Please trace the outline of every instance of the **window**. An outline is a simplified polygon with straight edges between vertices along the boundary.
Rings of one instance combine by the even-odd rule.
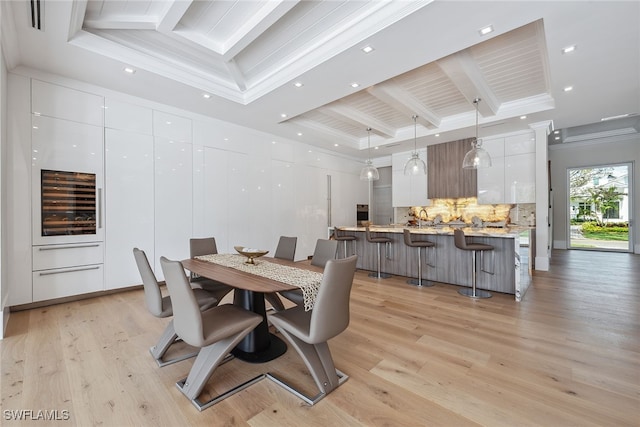
[[[620,217],[620,202],[612,202],[611,204],[611,208],[606,210],[603,215],[603,219],[619,219]]]

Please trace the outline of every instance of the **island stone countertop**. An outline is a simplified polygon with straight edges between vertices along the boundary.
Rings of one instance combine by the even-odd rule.
[[[405,228],[409,229],[412,233],[430,235],[454,235],[454,228],[461,228],[466,236],[506,238],[517,238],[522,232],[533,229],[533,227],[514,225],[502,227],[495,227],[443,226],[423,226],[423,227],[395,225],[371,225],[369,231],[380,233],[402,233]],[[344,226],[346,227],[336,227],[337,229],[345,231],[354,231],[365,232],[366,227]]]

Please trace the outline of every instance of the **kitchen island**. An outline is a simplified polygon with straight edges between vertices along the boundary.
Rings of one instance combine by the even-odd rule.
[[[453,227],[446,226],[428,227],[389,226],[371,226],[370,230],[373,236],[387,237],[391,239],[388,254],[390,258],[384,258],[386,251],[382,248],[381,272],[408,277],[416,277],[418,271],[417,250],[404,244],[403,229],[409,228],[415,239],[424,239],[435,243],[435,247],[423,250],[422,278],[431,281],[471,287],[472,276],[471,269],[471,257],[469,252],[455,248]],[[480,272],[481,264],[478,265],[477,288],[515,295],[516,301],[521,301],[531,281],[528,251],[522,251],[519,243],[520,233],[529,229],[528,227],[515,226],[499,228],[476,227],[461,227],[465,234],[475,242],[494,246],[494,255],[487,253],[484,257],[484,269],[494,273]],[[372,271],[376,270],[377,251],[376,244],[367,242],[364,227],[339,227],[342,231],[356,236],[355,249],[358,259],[357,268]],[[479,255],[478,263],[482,262]]]

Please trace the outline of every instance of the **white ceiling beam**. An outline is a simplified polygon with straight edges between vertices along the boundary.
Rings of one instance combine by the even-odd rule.
[[[85,20],[83,24],[84,28],[90,29],[101,30],[156,30],[157,24],[156,20],[149,17],[133,17],[121,16],[123,17],[112,18],[108,20]]]
[[[170,1],[158,20],[156,29],[160,32],[165,33],[173,31],[191,5],[192,0],[176,0],[174,1]]]
[[[271,1],[264,2],[263,7],[249,19],[241,24],[231,37],[225,41],[223,48],[223,56],[227,60],[236,56],[250,44],[254,41],[288,12],[297,5],[298,1]]]
[[[368,93],[393,108],[405,114],[409,117],[416,115],[418,116],[417,122],[426,128],[433,129],[439,126],[441,119],[431,110],[427,108],[417,100],[408,92],[395,84],[385,84],[379,85],[375,85],[367,89]]]
[[[370,127],[375,133],[388,138],[394,138],[396,135],[396,129],[391,127],[370,115],[350,106],[337,102],[320,108],[320,111],[326,114],[344,121],[348,121],[364,128]]]
[[[334,128],[327,126],[315,121],[300,117],[288,121],[288,123],[298,125],[317,132],[321,135],[335,138],[335,141],[355,149],[360,149],[360,139],[353,136],[337,130]]]
[[[239,89],[243,92],[247,89],[246,81],[245,77],[240,69],[236,63],[232,58],[231,60],[225,62],[225,66],[226,66],[232,78],[235,82]]]
[[[474,99],[479,98],[483,101],[478,106],[480,114],[484,117],[495,116],[500,108],[500,103],[485,80],[475,60],[468,51],[463,51],[438,60],[436,63],[469,102],[473,103]]]

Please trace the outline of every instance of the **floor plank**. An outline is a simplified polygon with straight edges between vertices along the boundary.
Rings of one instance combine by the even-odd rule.
[[[418,288],[407,285],[403,276],[379,281],[368,277],[366,271],[357,271],[352,294],[350,327],[330,343],[336,366],[350,376],[347,382],[312,408],[266,379],[205,411],[199,413],[174,385],[187,375],[193,359],[159,369],[148,352],[168,322],[147,314],[141,289],[12,313],[5,340],[0,341],[1,367],[1,401],[3,410],[69,410],[70,419],[55,421],[56,426],[150,426],[207,425],[224,426],[514,426],[640,426],[640,256],[620,253],[585,251],[554,251],[549,272],[534,272],[533,283],[521,304],[510,295],[496,294],[487,300],[472,300],[458,295],[456,286],[437,283],[432,287]],[[265,364],[249,364],[236,359],[218,368],[205,388],[204,396],[217,394],[253,376],[271,371],[314,394],[314,381],[292,348],[283,357]],[[9,421],[3,412],[2,426],[50,425],[41,421]],[[175,345],[174,353],[189,349]]]

